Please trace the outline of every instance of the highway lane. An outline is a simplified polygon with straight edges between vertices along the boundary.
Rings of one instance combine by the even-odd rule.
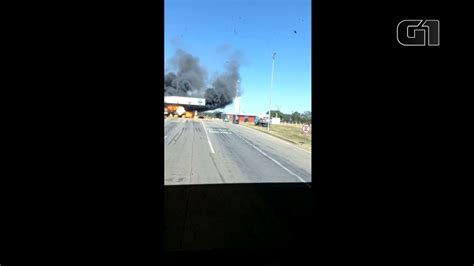
[[[276,159],[280,163],[303,179],[306,183],[311,181],[311,153],[283,140],[241,125],[237,125],[229,123],[222,123],[227,127],[237,134],[256,146],[272,158]]]
[[[164,152],[165,162],[165,185],[210,184],[235,183],[287,183],[311,182],[311,153],[300,149],[291,144],[263,133],[238,125],[227,123],[217,120],[166,119],[165,124],[165,148]]]
[[[311,181],[311,154],[281,140],[251,129],[221,121],[172,119],[166,119],[165,124],[165,148],[164,152],[165,164],[165,216],[164,226],[166,250],[174,251],[185,250],[204,250],[216,248],[240,248],[244,249],[263,247],[274,248],[301,247],[301,236],[309,235],[306,231],[311,223],[311,195],[310,184],[301,181]]]
[[[177,124],[178,126],[178,121],[182,121],[180,120],[174,120],[166,119],[165,122],[165,136],[167,136],[172,129],[173,131],[173,129]]]

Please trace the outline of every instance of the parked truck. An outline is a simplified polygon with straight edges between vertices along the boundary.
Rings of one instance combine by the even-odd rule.
[[[267,115],[260,115],[255,118],[255,125],[259,125],[263,127],[267,127],[269,122],[269,116]]]

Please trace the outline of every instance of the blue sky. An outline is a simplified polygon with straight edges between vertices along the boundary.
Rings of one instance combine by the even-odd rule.
[[[279,106],[283,113],[311,111],[311,0],[303,0],[272,1],[266,0],[194,0],[165,0],[165,70],[168,62],[178,48],[182,49],[199,58],[201,65],[205,67],[211,78],[213,73],[224,71],[224,63],[228,58],[222,52],[222,47],[229,46],[234,51],[238,51],[242,54],[244,59],[240,69],[242,94],[241,99],[241,112],[248,114],[262,114],[268,110],[273,51],[277,53],[275,62],[274,79],[272,94],[272,110]],[[224,111],[234,112],[234,107],[231,105],[226,107]]]

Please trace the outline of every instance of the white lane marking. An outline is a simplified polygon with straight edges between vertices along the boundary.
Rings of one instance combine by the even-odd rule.
[[[207,131],[206,127],[205,126],[203,121],[201,119],[201,122],[205,130],[205,131],[209,145],[212,153],[215,153],[212,145],[208,134]]]
[[[311,188],[311,185],[307,184],[306,181],[296,174],[294,173],[290,170],[274,159],[272,158],[260,149],[243,138],[237,134],[233,134],[235,135],[242,139],[244,141],[262,154],[274,162],[282,168],[292,175],[296,177],[301,181]]]
[[[261,133],[271,137],[274,139],[275,139],[290,146],[294,148],[296,148],[307,153],[312,154],[312,152],[305,150],[289,143],[288,142],[274,136],[269,134],[267,134],[263,132],[261,132]],[[243,127],[254,132],[259,130],[254,129],[244,126]]]
[[[212,129],[208,130],[208,133],[219,134],[231,134],[233,133],[227,130],[229,129]]]

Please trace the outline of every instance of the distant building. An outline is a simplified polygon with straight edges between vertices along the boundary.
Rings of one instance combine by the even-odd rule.
[[[234,121],[236,119],[240,120],[239,121],[239,125],[241,123],[254,123],[257,116],[258,115],[242,114],[223,113],[222,118],[224,119],[226,116],[231,122]]]

